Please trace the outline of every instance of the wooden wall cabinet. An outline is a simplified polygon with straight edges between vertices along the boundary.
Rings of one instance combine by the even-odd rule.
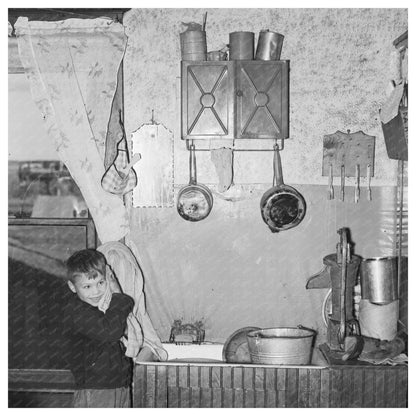
[[[187,140],[214,139],[282,139],[289,137],[289,61],[182,61],[181,73],[182,87],[181,99],[182,111],[182,138]]]

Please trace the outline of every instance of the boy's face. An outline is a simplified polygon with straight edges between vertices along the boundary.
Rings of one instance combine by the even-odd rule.
[[[97,272],[95,277],[89,277],[89,275],[85,273],[80,274],[76,274],[74,282],[68,281],[68,284],[71,290],[78,295],[81,300],[97,308],[99,302],[105,291],[107,287],[107,282],[106,277],[101,274],[102,273]]]

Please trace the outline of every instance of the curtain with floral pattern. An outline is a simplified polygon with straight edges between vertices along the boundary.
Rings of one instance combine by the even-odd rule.
[[[70,19],[52,22],[30,21],[25,17],[20,17],[15,25],[20,57],[31,86],[33,99],[40,110],[48,135],[51,139],[50,145],[55,147],[61,159],[66,165],[81,191],[96,225],[98,236],[102,243],[109,241],[116,241],[124,237],[129,231],[129,218],[121,197],[105,192],[101,186],[101,179],[105,171],[104,163],[107,127],[109,121],[113,98],[117,87],[117,73],[125,51],[127,40],[122,24],[104,18],[90,19]]]

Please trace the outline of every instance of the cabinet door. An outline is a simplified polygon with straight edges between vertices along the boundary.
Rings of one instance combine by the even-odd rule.
[[[288,79],[289,61],[237,61],[236,66],[236,138],[275,138],[282,139],[289,137],[288,103],[289,99],[288,92]]]
[[[233,107],[234,89],[234,75],[233,62],[229,61],[196,62],[188,61],[182,61],[182,95],[181,99],[182,109],[182,139],[207,139],[211,138],[228,139],[233,139],[234,135],[234,111]]]

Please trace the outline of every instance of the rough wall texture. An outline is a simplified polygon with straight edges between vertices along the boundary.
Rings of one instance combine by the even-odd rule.
[[[285,36],[281,58],[290,60],[290,137],[281,156],[285,171],[285,178],[288,183],[325,184],[321,174],[323,135],[349,129],[353,132],[360,130],[376,137],[376,167],[374,184],[395,184],[395,163],[387,158],[378,112],[385,99],[388,80],[398,78],[397,53],[391,42],[407,29],[407,9],[208,9],[207,32],[208,50],[217,50],[229,42],[229,33],[233,31],[253,31],[257,35],[259,31],[266,28],[280,32]],[[187,156],[180,138],[180,55],[179,33],[185,29],[180,22],[201,21],[205,9],[133,9],[125,15],[126,32],[129,38],[125,61],[125,85],[126,127],[129,133],[150,120],[153,108],[156,120],[175,132],[175,171],[176,183],[187,183]],[[235,167],[236,183],[265,183],[270,181],[269,154],[252,152],[235,154]],[[199,172],[201,181],[215,184],[216,175],[207,153],[201,155]]]
[[[321,269],[323,256],[333,252],[338,238],[336,231],[343,226],[351,228],[357,254],[367,257],[392,254],[394,245],[390,232],[394,226],[394,189],[397,163],[388,159],[381,130],[378,110],[385,99],[388,80],[398,78],[397,57],[392,41],[407,29],[407,9],[208,9],[207,33],[208,50],[218,50],[228,42],[228,33],[241,30],[257,32],[266,28],[282,33],[285,37],[281,58],[290,60],[290,136],[281,155],[285,181],[302,191],[308,206],[307,216],[298,228],[273,235],[261,221],[259,206],[260,196],[272,183],[272,152],[234,152],[234,180],[240,200],[234,203],[214,194],[214,208],[209,217],[200,223],[188,223],[180,218],[175,209],[131,209],[132,239],[139,247],[141,265],[144,271],[148,306],[152,320],[163,339],[167,339],[173,319],[206,319],[208,339],[222,341],[237,328],[249,325],[265,326],[310,325],[325,335],[320,310],[325,291],[305,291],[306,278]],[[128,134],[150,120],[154,109],[154,119],[174,132],[175,191],[189,181],[188,155],[180,135],[180,57],[179,34],[183,29],[181,22],[201,21],[205,9],[133,9],[125,15],[124,23],[129,40],[125,60],[125,121]],[[326,200],[326,179],[321,176],[323,135],[345,130],[361,130],[376,137],[374,199],[366,203],[364,192],[359,204],[352,203],[352,187],[348,187],[345,203]],[[198,180],[215,188],[218,179],[208,152],[197,152]]]

